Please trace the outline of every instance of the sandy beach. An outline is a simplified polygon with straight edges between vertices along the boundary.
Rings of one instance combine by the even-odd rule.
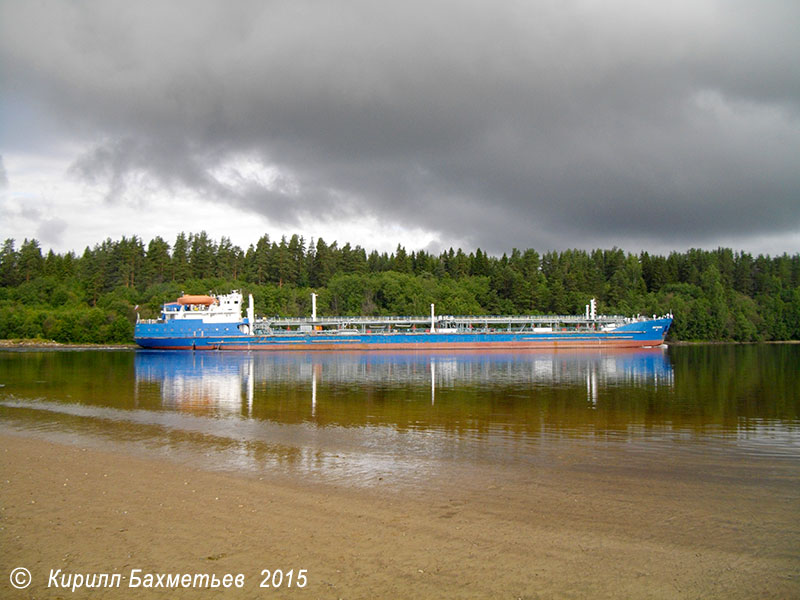
[[[244,587],[225,590],[225,597],[252,598],[789,598],[800,594],[798,491],[794,471],[772,471],[768,501],[762,489],[721,478],[717,481],[667,481],[644,473],[620,474],[611,482],[591,473],[539,470],[523,483],[486,482],[487,486],[410,494],[386,488],[359,489],[197,470],[190,466],[108,451],[59,444],[15,435],[2,435],[2,515],[0,573],[3,598],[125,597],[210,597],[222,592],[202,589],[130,589],[127,580],[133,568],[143,573],[244,574]],[[57,568],[62,574],[119,573],[123,576],[120,588],[94,590],[47,589],[49,573]],[[306,587],[260,588],[264,569],[307,573]],[[32,573],[32,585],[21,592],[9,586],[9,572],[22,565]]]

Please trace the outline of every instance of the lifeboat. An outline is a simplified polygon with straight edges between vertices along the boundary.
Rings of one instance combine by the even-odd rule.
[[[216,299],[210,296],[204,295],[184,295],[177,300],[179,305],[203,305],[210,306],[216,303]]]

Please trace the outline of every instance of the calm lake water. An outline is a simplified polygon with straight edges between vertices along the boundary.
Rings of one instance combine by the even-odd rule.
[[[437,478],[468,482],[470,473],[501,474],[506,478],[522,477],[532,469],[566,465],[579,469],[652,469],[671,464],[698,465],[694,476],[703,477],[718,465],[797,466],[800,462],[800,345],[678,346],[634,351],[580,351],[492,353],[251,353],[124,351],[0,351],[0,431],[72,444],[159,456],[212,469],[242,471],[367,487],[385,479],[409,489]]]

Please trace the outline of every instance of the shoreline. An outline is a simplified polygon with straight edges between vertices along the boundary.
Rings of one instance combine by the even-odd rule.
[[[26,339],[0,339],[0,350],[68,350],[72,349],[77,350],[124,350],[135,349],[139,347],[136,343],[122,344],[83,344],[63,343],[52,340]]]
[[[34,339],[0,339],[0,351],[7,350],[17,351],[22,350],[109,350],[117,351],[122,350],[133,350],[141,348],[137,343],[119,344],[76,344]],[[757,345],[761,344],[770,345],[789,345],[800,344],[800,340],[778,340],[772,341],[740,342],[736,341],[667,341],[663,343],[668,346],[739,345]]]
[[[355,488],[288,478],[285,472],[262,476],[204,470],[191,465],[118,451],[51,442],[8,430],[0,434],[0,463],[3,504],[0,534],[0,588],[5,598],[62,597],[63,589],[46,589],[51,568],[67,573],[174,573],[245,574],[245,587],[224,592],[234,598],[263,597],[263,591],[289,598],[483,598],[592,597],[712,598],[791,597],[800,592],[800,565],[793,550],[799,532],[796,521],[797,471],[793,466],[766,480],[770,489],[721,477],[711,480],[660,475],[647,470],[600,472],[565,466],[539,468],[521,481],[505,480],[502,473],[443,488],[435,482],[407,494],[384,481],[381,487]],[[307,570],[307,588],[259,590],[262,569]],[[34,584],[19,593],[9,587],[7,574],[20,565],[31,570]],[[164,596],[165,590],[131,590],[124,586],[102,590],[103,598]],[[168,597],[204,597],[202,590],[176,589]]]

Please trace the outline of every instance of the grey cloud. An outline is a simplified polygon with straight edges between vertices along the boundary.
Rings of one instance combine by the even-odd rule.
[[[19,214],[24,218],[34,221],[38,221],[41,217],[41,210],[29,204],[27,204],[20,209]]]
[[[4,164],[2,155],[0,155],[0,190],[8,188],[9,182],[6,170]]]
[[[406,3],[224,2],[3,4],[2,59],[16,95],[46,97],[50,110],[73,125],[73,135],[95,141],[95,149],[76,159],[72,173],[107,186],[111,203],[143,178],[164,189],[186,187],[292,228],[311,218],[352,219],[364,214],[440,232],[441,239],[462,239],[495,251],[517,246],[624,245],[628,239],[699,245],[724,237],[797,231],[800,225],[796,193],[800,186],[800,73],[794,66],[800,45],[794,26],[800,19],[796,2],[770,2],[768,7],[745,1],[724,3],[690,2],[660,6],[643,3]],[[279,173],[267,183],[249,178],[219,178],[217,170],[244,154]]]
[[[45,246],[57,246],[61,244],[63,235],[68,225],[65,220],[58,218],[44,219],[39,225],[37,229],[37,239],[42,242]]]

